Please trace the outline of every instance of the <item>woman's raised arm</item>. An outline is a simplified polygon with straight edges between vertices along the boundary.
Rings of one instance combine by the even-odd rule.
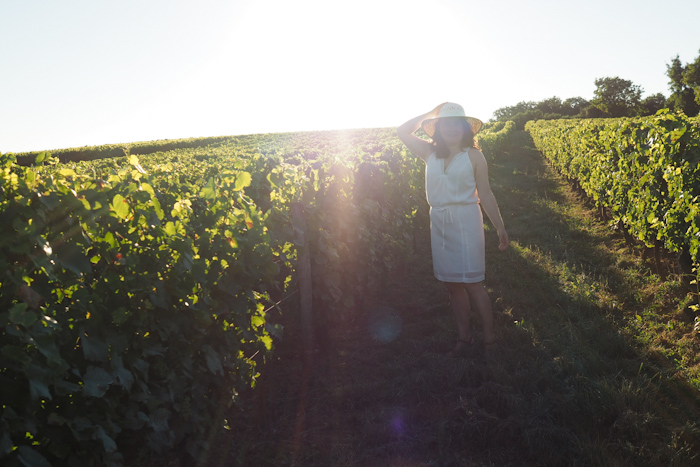
[[[399,138],[409,149],[412,153],[424,160],[426,160],[432,151],[432,146],[429,142],[414,135],[414,132],[420,128],[423,121],[438,116],[440,109],[445,103],[439,105],[429,112],[426,113],[413,118],[409,120],[397,128],[397,133]]]

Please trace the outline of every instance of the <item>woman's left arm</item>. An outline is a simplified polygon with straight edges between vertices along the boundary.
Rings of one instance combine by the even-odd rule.
[[[504,223],[494,195],[491,189],[489,181],[487,164],[484,156],[482,152],[472,148],[469,152],[471,162],[474,168],[477,191],[480,203],[489,218],[496,229],[499,237],[499,249],[502,251],[508,247],[509,241],[508,235],[505,229]]]

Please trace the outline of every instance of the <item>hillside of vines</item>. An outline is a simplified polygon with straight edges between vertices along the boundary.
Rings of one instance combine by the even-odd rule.
[[[687,275],[693,273],[692,265],[700,263],[700,120],[662,110],[654,116],[634,118],[540,121],[528,123],[527,128],[532,135],[536,146],[558,171],[578,185],[595,203],[613,226],[632,240],[640,241],[647,247],[672,251],[685,259]]]
[[[14,154],[1,155],[0,202],[0,325],[0,377],[2,404],[0,457],[6,465],[44,465],[60,463],[87,465],[122,465],[125,452],[163,453],[177,447],[194,459],[207,449],[212,433],[223,429],[222,408],[236,404],[241,390],[256,385],[259,364],[270,356],[284,329],[274,320],[297,291],[295,272],[300,246],[295,244],[295,231],[304,230],[313,263],[313,301],[318,323],[331,322],[362,302],[408,256],[417,217],[425,216],[421,166],[399,143],[392,128],[355,131],[261,135],[135,145],[153,152],[140,156],[113,148],[85,148],[73,151],[63,163],[48,153],[37,153],[34,165],[19,165]],[[482,135],[482,145],[495,154],[512,129],[512,124],[500,124]],[[292,206],[301,206],[302,223],[293,222],[289,214]]]
[[[492,358],[445,359],[441,346],[449,348],[455,333],[444,291],[431,277],[422,163],[406,151],[391,128],[208,138],[71,149],[60,159],[49,153],[0,155],[0,386],[0,464],[5,465],[401,465],[688,465],[697,460],[700,369],[693,263],[697,263],[698,120],[663,112],[653,117],[534,122],[527,127],[533,140],[504,121],[487,126],[479,141],[491,167],[492,183],[513,241],[511,250],[500,256],[487,235],[489,271],[485,285],[493,296],[500,344]],[[313,349],[305,348],[300,327],[300,257],[311,258]],[[675,254],[689,258],[687,271],[676,270]],[[657,264],[651,269],[644,255],[649,248],[657,251]],[[577,191],[570,194],[550,168],[561,174]],[[318,359],[313,373],[302,357],[310,352]]]
[[[244,409],[232,411],[231,418],[239,420],[209,454],[203,464],[255,466],[298,465],[311,466],[494,465],[503,466],[638,465],[663,467],[696,465],[700,447],[700,336],[694,327],[693,292],[682,279],[673,256],[662,255],[659,262],[665,278],[637,244],[628,247],[623,234],[609,226],[591,200],[574,183],[563,177],[543,158],[526,132],[517,130],[504,151],[489,162],[490,179],[511,239],[511,246],[501,253],[494,229],[486,222],[486,288],[493,300],[498,346],[486,353],[476,350],[463,359],[445,357],[457,336],[447,291],[433,276],[428,229],[417,232],[413,254],[385,280],[384,286],[330,329],[329,345],[318,351],[314,372],[304,371],[298,326],[291,315],[276,357],[265,365],[259,385],[245,397]],[[477,340],[483,338],[477,316],[472,317]],[[186,465],[171,458],[160,465]]]

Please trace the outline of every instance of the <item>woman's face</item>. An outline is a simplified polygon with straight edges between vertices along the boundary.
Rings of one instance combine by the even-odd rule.
[[[448,145],[453,144],[457,144],[461,142],[464,134],[464,120],[458,117],[448,117],[440,119],[437,123],[437,130],[444,142]]]

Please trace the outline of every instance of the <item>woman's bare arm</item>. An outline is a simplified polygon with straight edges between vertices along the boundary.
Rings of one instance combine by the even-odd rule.
[[[428,160],[427,159],[433,150],[431,143],[414,135],[414,132],[420,128],[423,121],[435,117],[439,114],[440,108],[445,104],[440,104],[431,111],[413,118],[409,120],[397,128],[398,137],[409,149],[414,154],[424,160]]]
[[[480,203],[489,218],[496,229],[499,237],[499,249],[502,251],[508,247],[509,241],[508,235],[505,229],[504,223],[494,195],[491,189],[488,177],[488,167],[484,155],[478,150],[472,148],[469,151],[470,160],[474,169],[478,195]]]

